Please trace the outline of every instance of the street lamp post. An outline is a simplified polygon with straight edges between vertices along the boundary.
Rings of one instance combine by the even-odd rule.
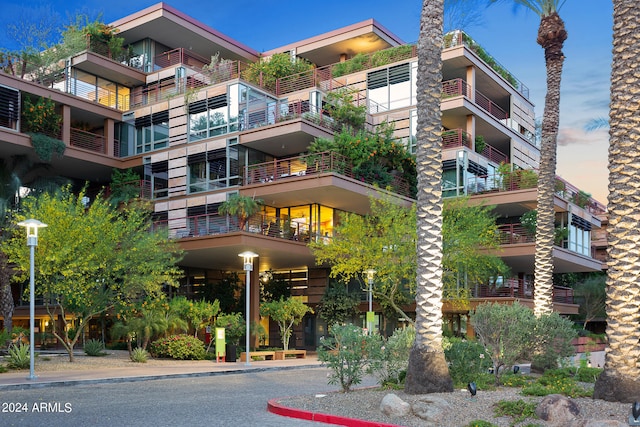
[[[368,303],[367,322],[367,326],[369,335],[373,334],[374,314],[372,308],[372,288],[374,277],[376,270],[372,269],[365,270],[367,276],[368,284]]]
[[[35,248],[38,243],[38,228],[46,227],[47,225],[35,219],[29,219],[16,224],[26,228],[27,234],[27,245],[30,249],[30,373],[27,379],[33,380],[37,378],[34,372],[34,365],[35,353],[34,355],[35,340],[34,336],[35,322],[34,272],[34,266]]]
[[[246,323],[245,356],[245,365],[250,365],[250,273],[253,269],[253,258],[257,257],[258,255],[250,251],[246,251],[238,255],[243,258],[243,261],[246,280],[245,279],[246,287],[245,291],[246,297]]]

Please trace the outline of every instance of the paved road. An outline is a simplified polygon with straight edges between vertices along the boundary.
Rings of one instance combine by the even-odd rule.
[[[216,376],[66,386],[0,391],[0,426],[84,426],[157,426],[258,426],[262,427],[299,426],[322,426],[327,424],[314,423],[283,417],[266,412],[266,405],[269,398],[333,391],[337,387],[327,385],[327,368],[317,368],[236,373]],[[19,409],[27,412],[17,413]]]

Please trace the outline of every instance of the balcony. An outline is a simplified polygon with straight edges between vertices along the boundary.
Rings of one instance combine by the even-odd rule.
[[[533,299],[534,295],[534,286],[532,282],[516,278],[508,278],[499,286],[495,285],[479,284],[472,288],[472,298],[506,298],[529,299]],[[570,304],[574,304],[573,293],[573,289],[568,287],[554,286],[552,299],[554,303]]]
[[[527,230],[519,223],[513,224],[505,224],[498,226],[499,240],[500,245],[508,245],[526,243],[535,243],[535,234]]]
[[[464,96],[471,99],[472,89],[464,80],[458,78],[442,82],[442,100],[460,96]],[[509,118],[508,113],[480,92],[476,90],[475,93],[475,104],[497,119],[505,122]]]
[[[461,147],[466,147],[473,150],[470,135],[462,129],[451,129],[442,132],[443,151],[444,150]],[[485,146],[479,154],[491,161],[497,164],[504,163],[508,163],[508,156],[492,146],[486,143]]]
[[[244,185],[261,184],[268,184],[300,177],[330,173],[336,173],[372,185],[377,185],[383,188],[389,187],[397,194],[408,197],[413,197],[409,183],[399,176],[390,173],[391,182],[378,182],[363,177],[354,172],[352,164],[348,158],[334,152],[323,152],[304,155],[291,158],[279,159],[269,162],[251,165],[246,168],[243,178]]]

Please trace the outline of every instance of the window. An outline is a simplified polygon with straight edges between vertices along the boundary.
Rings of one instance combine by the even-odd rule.
[[[144,170],[145,180],[150,181],[152,190],[152,196],[154,199],[168,197],[168,161],[162,161],[160,162],[144,164]]]
[[[136,147],[136,155],[166,147],[169,139],[169,122],[168,111],[164,111],[141,117],[135,119]]]
[[[415,78],[417,71],[417,63],[407,63],[390,67],[386,69],[373,71],[367,74],[367,84],[370,113],[377,113],[381,112],[413,105],[416,103],[415,94]]]
[[[188,169],[188,191],[192,193],[239,185],[240,179],[241,162],[244,165],[244,156],[245,148],[237,145],[237,139],[233,138],[228,141],[228,147],[209,151],[205,153],[200,153],[189,155],[187,159]]]
[[[17,130],[18,119],[20,114],[19,107],[20,103],[19,98],[19,93],[17,90],[4,86],[0,86],[0,126],[11,129]]]
[[[204,100],[195,102],[189,105],[189,140],[194,141],[214,136],[228,133],[229,117],[227,94],[217,96]]]

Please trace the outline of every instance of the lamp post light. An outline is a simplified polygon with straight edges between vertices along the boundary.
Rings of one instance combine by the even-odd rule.
[[[34,372],[34,361],[35,357],[34,353],[35,341],[34,337],[35,321],[34,277],[34,262],[35,248],[38,243],[38,228],[46,227],[48,225],[34,219],[29,219],[16,224],[26,228],[27,234],[27,245],[30,249],[30,373],[27,379],[32,380],[36,379],[36,376]]]
[[[374,314],[372,308],[372,288],[374,277],[376,270],[372,269],[367,269],[365,272],[367,276],[368,284],[368,310],[366,320],[367,318],[367,326],[369,335],[373,334]]]
[[[246,279],[245,281],[246,285],[245,293],[246,295],[246,324],[245,355],[245,365],[250,365],[250,273],[253,269],[253,259],[259,255],[250,251],[246,251],[238,255],[243,258],[243,262]]]

